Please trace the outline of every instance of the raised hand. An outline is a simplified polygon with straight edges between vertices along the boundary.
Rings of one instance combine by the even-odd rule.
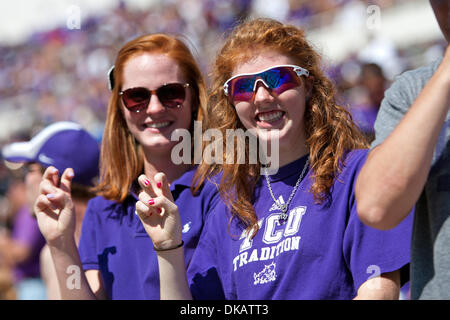
[[[71,168],[66,169],[60,179],[57,168],[50,166],[45,171],[40,186],[39,195],[35,202],[34,209],[40,230],[49,245],[59,246],[69,242],[74,241],[75,217],[73,210],[73,204],[71,196],[71,185],[74,173]]]
[[[136,204],[136,212],[142,222],[145,229],[152,240],[155,248],[160,249],[168,249],[176,247],[182,243],[182,232],[181,221],[178,209],[171,194],[166,176],[162,173],[157,173],[151,181],[146,175],[142,175],[137,179],[142,189],[139,195],[139,200]]]

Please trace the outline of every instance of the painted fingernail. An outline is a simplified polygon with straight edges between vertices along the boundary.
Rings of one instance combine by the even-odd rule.
[[[149,216],[153,215],[152,214],[151,210],[148,215]]]
[[[144,182],[144,185],[147,186],[151,183],[150,182],[147,178]]]
[[[154,200],[152,199],[151,199],[148,201],[149,205],[153,205],[154,204]]]
[[[161,208],[158,208],[158,212],[159,214],[163,211],[162,210]]]
[[[160,188],[161,188],[162,185],[161,182],[157,182],[157,187]]]

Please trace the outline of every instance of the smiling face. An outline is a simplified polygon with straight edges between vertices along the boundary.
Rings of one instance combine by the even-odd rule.
[[[143,146],[146,153],[150,153],[154,155],[162,153],[167,154],[178,141],[170,141],[172,132],[177,129],[185,129],[189,130],[191,124],[192,94],[190,89],[186,87],[186,97],[183,104],[178,108],[168,108],[163,106],[156,95],[152,94],[148,106],[140,112],[133,112],[128,109],[121,103],[123,114],[128,127],[130,131],[139,143]],[[148,54],[146,53],[130,58],[126,63],[123,70],[123,84],[121,90],[124,91],[130,88],[141,87],[151,90],[155,90],[165,84],[172,83],[187,83],[179,66],[173,59],[161,54]]]
[[[302,76],[302,80],[299,86],[287,90],[278,95],[272,93],[260,82],[258,82],[252,101],[240,101],[235,103],[235,108],[240,120],[247,130],[253,130],[261,139],[266,139],[269,141],[274,137],[266,134],[269,132],[274,132],[278,133],[280,153],[279,157],[281,166],[297,159],[308,152],[305,142],[305,130],[304,119],[306,95],[308,83]],[[257,55],[251,60],[239,64],[234,68],[232,76],[248,73],[255,73],[277,65],[297,65],[294,61],[287,56],[274,51],[266,51]]]

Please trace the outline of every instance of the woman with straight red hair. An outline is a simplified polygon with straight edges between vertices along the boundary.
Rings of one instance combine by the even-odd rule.
[[[208,128],[217,128],[225,138],[230,131],[247,130],[271,146],[278,145],[278,152],[269,156],[273,161],[278,154],[279,164],[278,172],[269,172],[262,165],[273,166],[262,157],[258,162],[233,162],[238,156],[238,148],[234,153],[224,152],[224,161],[211,165],[204,163],[199,166],[196,177],[198,185],[210,178],[218,181],[221,200],[208,215],[202,235],[187,272],[181,261],[181,249],[157,253],[160,264],[161,296],[167,298],[186,298],[207,299],[212,298],[243,299],[398,299],[400,286],[406,279],[400,271],[408,271],[411,219],[407,219],[394,230],[378,231],[365,226],[358,219],[354,194],[354,182],[367,155],[367,143],[353,122],[348,111],[336,103],[332,83],[323,73],[320,57],[310,45],[301,29],[269,19],[257,19],[242,23],[229,36],[218,55],[213,69],[212,90],[208,107]],[[166,214],[153,217],[153,227],[146,228],[156,246],[179,238],[179,228],[167,229],[163,227],[168,219],[176,220],[179,212],[162,200],[157,206],[166,209]],[[253,152],[250,142],[246,142],[244,154],[249,155]],[[215,150],[234,150],[225,146],[230,139],[222,139],[223,145]],[[146,212],[145,202],[138,202],[139,211]]]
[[[163,187],[169,189],[171,204],[181,205],[183,209],[176,221],[181,227],[178,238],[158,244],[155,250],[161,251],[184,247],[181,264],[188,266],[203,227],[204,215],[215,198],[216,188],[208,183],[193,195],[190,188],[195,171],[190,163],[174,164],[171,151],[177,142],[171,140],[172,134],[178,130],[188,130],[192,133],[194,121],[203,119],[206,97],[205,82],[188,47],[176,37],[164,34],[151,34],[132,40],[120,49],[114,67],[110,73],[110,88],[112,92],[109,102],[100,158],[100,180],[95,189],[97,196],[89,202],[83,222],[82,232],[78,252],[73,236],[74,219],[70,191],[73,172],[67,169],[59,178],[58,172],[51,166],[46,170],[41,185],[41,193],[35,205],[40,228],[49,246],[57,271],[61,297],[65,299],[160,299],[157,259],[152,243],[144,228],[149,222],[150,215],[160,213],[156,208],[138,216],[135,211],[140,191],[139,178],[146,191],[144,195],[155,197],[161,195]],[[147,198],[147,205],[151,205],[154,200]]]

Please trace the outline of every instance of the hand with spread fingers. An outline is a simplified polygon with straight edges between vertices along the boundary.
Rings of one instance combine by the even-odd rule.
[[[174,202],[166,176],[162,173],[157,173],[152,180],[145,175],[141,175],[138,180],[142,190],[139,194],[139,200],[136,204],[136,213],[142,222],[145,229],[152,240],[155,250],[168,250],[179,247],[182,242],[181,221],[177,206]]]
[[[46,240],[48,244],[57,246],[65,241],[74,241],[73,237],[75,226],[75,217],[73,213],[73,204],[71,196],[71,185],[74,173],[70,167],[66,169],[60,178],[57,168],[50,166],[45,170],[42,181],[40,184],[39,195],[35,203],[34,208],[39,228]]]

